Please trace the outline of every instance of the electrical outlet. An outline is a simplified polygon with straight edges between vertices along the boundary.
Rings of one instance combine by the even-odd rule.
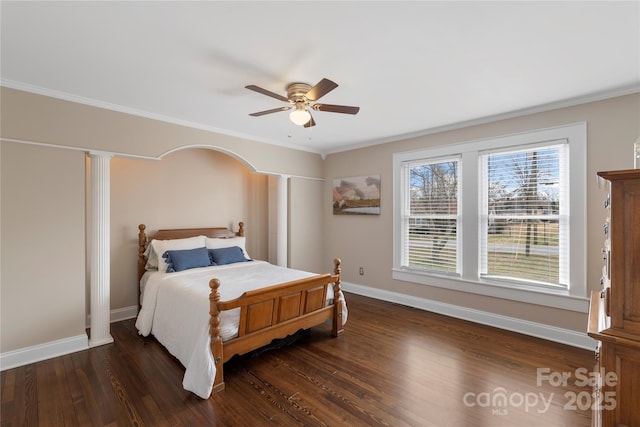
[[[362,267],[359,268],[359,273],[361,276],[364,275],[364,268]]]

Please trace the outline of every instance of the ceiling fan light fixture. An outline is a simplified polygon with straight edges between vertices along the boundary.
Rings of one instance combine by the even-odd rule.
[[[295,110],[291,112],[289,116],[291,121],[295,124],[301,126],[302,126],[307,123],[311,119],[311,115],[306,109],[302,108],[303,109],[296,108]]]

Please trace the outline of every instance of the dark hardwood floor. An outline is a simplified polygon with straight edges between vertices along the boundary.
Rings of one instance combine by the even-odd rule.
[[[589,386],[580,386],[576,372],[591,372],[594,364],[591,352],[347,293],[349,316],[344,334],[336,339],[331,338],[329,326],[313,329],[294,344],[260,354],[233,359],[225,365],[226,389],[205,401],[182,389],[183,367],[153,339],[139,337],[132,320],[111,324],[115,343],[2,372],[1,426],[127,426],[281,425],[500,426],[588,426],[592,417],[585,400],[592,394]],[[572,375],[563,385],[545,378],[557,379],[562,371]],[[538,369],[548,369],[549,377],[538,375]]]

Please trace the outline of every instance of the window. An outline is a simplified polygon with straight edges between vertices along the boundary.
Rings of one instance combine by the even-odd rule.
[[[394,154],[394,279],[579,311],[585,311],[586,285],[586,220],[585,215],[586,123],[437,147],[418,151]]]
[[[441,160],[428,160],[406,163],[403,168],[403,178],[407,183],[408,196],[403,215],[404,226],[403,245],[403,266],[419,270],[447,273],[458,273],[458,234],[459,210],[458,179],[459,159],[443,159]]]
[[[568,238],[568,219],[566,212],[569,180],[567,173],[567,144],[563,142],[559,144],[537,146],[524,149],[482,153],[479,157],[481,188],[480,229],[481,277],[506,280],[564,289],[568,288],[567,248]]]

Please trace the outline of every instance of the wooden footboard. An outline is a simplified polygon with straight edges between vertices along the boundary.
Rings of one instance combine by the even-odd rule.
[[[330,319],[333,325],[332,336],[336,337],[342,333],[342,305],[337,299],[341,295],[340,274],[340,260],[336,258],[334,262],[335,266],[333,274],[324,274],[246,292],[238,298],[230,301],[220,301],[219,287],[221,282],[217,279],[210,280],[210,323],[211,349],[216,367],[216,375],[213,392],[224,390],[223,364],[235,355],[241,355],[266,345],[275,339],[283,338],[296,332],[301,329],[306,329],[323,323]],[[240,316],[238,336],[223,343],[220,334],[220,312],[240,307]],[[326,304],[328,285],[333,285],[334,299],[330,305]]]

